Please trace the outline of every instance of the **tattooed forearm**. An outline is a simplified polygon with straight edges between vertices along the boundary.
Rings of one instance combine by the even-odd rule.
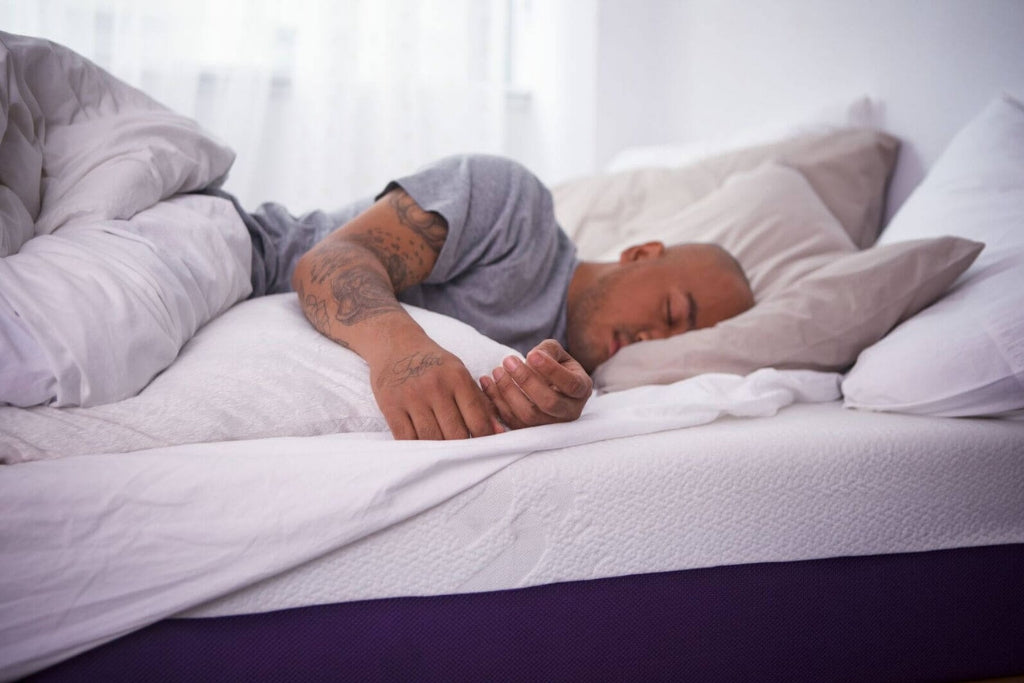
[[[400,291],[415,283],[410,276],[406,260],[415,255],[402,252],[402,247],[394,238],[389,238],[386,232],[371,228],[367,233],[350,236],[347,244],[337,244],[322,248],[313,262],[310,271],[311,281],[315,284],[323,284],[338,272],[360,264],[360,256],[353,251],[361,247],[375,258],[386,270],[394,291]],[[415,254],[421,265],[422,257]]]
[[[435,254],[439,253],[446,239],[448,230],[447,223],[443,217],[436,213],[425,211],[403,190],[396,190],[388,194],[388,202],[393,208],[402,224],[417,233]]]
[[[304,287],[300,284],[297,292],[303,313],[317,331],[333,339],[344,347],[349,349],[349,345],[346,341],[331,336],[330,322],[327,301],[305,291]]]
[[[354,263],[351,255],[343,248],[332,246],[319,249],[310,267],[310,281],[316,285],[321,285],[334,274],[336,270],[350,266]]]
[[[353,325],[382,314],[402,309],[390,288],[390,282],[378,271],[366,265],[356,265],[337,272],[331,282],[331,292],[337,304],[336,320],[347,326]]]
[[[392,283],[390,279],[359,256],[359,246],[339,245],[323,246],[313,257],[310,266],[310,281],[312,285],[327,285],[337,307],[333,319],[345,325],[350,326],[384,313],[402,309],[395,296]],[[348,345],[331,332],[331,319],[328,310],[328,300],[304,289],[300,284],[298,292],[304,313],[317,330],[341,343]]]
[[[432,368],[441,366],[443,362],[441,355],[429,353],[425,354],[417,352],[399,360],[391,367],[389,372],[381,377],[381,383],[386,383],[392,386],[400,385],[413,378],[419,377]]]
[[[314,326],[325,335],[342,343],[337,335],[344,331],[337,325],[353,326],[377,316],[403,310],[395,295],[423,281],[431,271],[447,235],[447,223],[440,215],[422,210],[409,195],[399,188],[393,191],[351,223],[323,241],[302,257],[302,269],[296,277],[307,290],[299,292],[304,313]]]
[[[330,331],[329,320],[326,301],[310,294],[305,296],[303,303],[304,309],[308,318],[317,330],[324,334],[329,334]]]
[[[334,319],[347,326],[353,325],[386,312],[401,308],[395,296],[394,283],[377,269],[367,263],[365,255],[360,255],[360,245],[355,244],[325,245],[314,255],[310,269],[310,280],[315,285],[328,284],[333,298],[337,306]],[[317,324],[311,314],[315,312],[325,324],[316,328],[326,334],[329,326],[325,300],[311,299],[307,295],[303,297],[303,304],[310,320]],[[392,269],[401,271],[403,267],[392,264]],[[373,258],[380,259],[374,253]]]

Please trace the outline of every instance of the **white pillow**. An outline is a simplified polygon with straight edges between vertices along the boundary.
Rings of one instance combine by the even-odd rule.
[[[387,432],[387,425],[371,393],[368,366],[359,356],[318,334],[305,319],[292,292],[244,301],[205,326],[184,346],[178,359],[137,396],[116,403],[88,408],[0,408],[0,463],[82,454],[129,451],[176,444],[285,436],[305,436],[342,432]],[[451,317],[405,306],[428,335],[463,361],[474,378],[490,373],[507,355],[520,355]]]
[[[880,244],[948,233],[988,243],[985,250],[944,299],[896,328],[887,337],[864,351],[842,384],[847,407],[947,416],[999,415],[1024,408],[1024,105],[1006,95],[997,98],[957,135],[880,237]]]

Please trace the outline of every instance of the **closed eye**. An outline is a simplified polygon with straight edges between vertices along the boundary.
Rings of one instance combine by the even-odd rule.
[[[692,330],[697,329],[697,305],[692,293],[688,292],[687,296],[689,304],[688,319],[688,330]]]
[[[666,315],[666,320],[669,328],[671,329],[673,325],[673,318],[671,308],[671,297],[666,297],[665,311]]]

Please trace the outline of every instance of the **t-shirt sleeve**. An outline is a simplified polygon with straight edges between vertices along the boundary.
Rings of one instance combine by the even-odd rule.
[[[399,300],[460,319],[490,337],[525,352],[545,338],[552,337],[565,344],[565,307],[568,285],[575,267],[575,248],[556,222],[551,193],[533,174],[514,161],[494,156],[467,156],[444,159],[411,176],[395,180],[389,187],[401,186],[424,210],[439,212],[448,224],[448,234],[432,271],[423,283],[402,291]]]
[[[517,162],[497,156],[473,155],[442,159],[414,174],[392,181],[385,192],[399,185],[425,210],[439,213],[448,223],[448,235],[426,284],[439,284],[453,281],[471,269],[499,263],[519,255],[522,240],[526,240],[542,252],[547,251],[546,242],[554,243],[560,231],[555,220],[550,192],[531,172]]]

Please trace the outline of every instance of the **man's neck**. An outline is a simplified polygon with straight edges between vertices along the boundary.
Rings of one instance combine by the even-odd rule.
[[[588,261],[581,261],[577,266],[569,283],[567,295],[567,309],[571,313],[580,298],[581,293],[597,280],[604,273],[615,268],[617,264]]]

